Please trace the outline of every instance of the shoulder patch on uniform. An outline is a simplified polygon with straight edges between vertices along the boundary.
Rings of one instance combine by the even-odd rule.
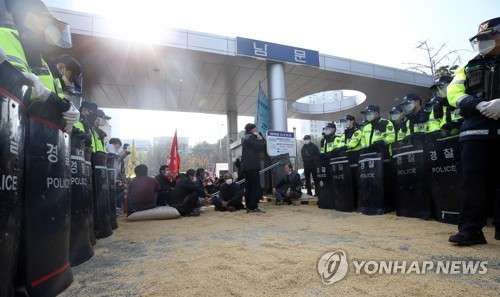
[[[393,130],[393,126],[389,126],[386,128],[390,131],[392,131]]]

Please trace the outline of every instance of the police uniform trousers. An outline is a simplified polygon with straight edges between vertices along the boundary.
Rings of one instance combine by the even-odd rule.
[[[460,143],[462,168],[462,184],[461,211],[459,219],[459,232],[479,231],[485,226],[488,212],[493,206],[493,224],[500,227],[500,139],[482,139],[480,140],[474,140],[464,141]]]

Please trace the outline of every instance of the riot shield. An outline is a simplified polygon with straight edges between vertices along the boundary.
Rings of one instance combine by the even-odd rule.
[[[460,162],[459,135],[450,136],[448,133],[441,132],[429,134],[429,140],[425,143],[423,148],[429,181],[434,217],[437,221],[453,224],[458,224],[458,220],[460,209],[460,195],[461,173]]]
[[[113,230],[118,228],[118,226],[116,216],[116,196],[115,173],[115,168],[114,163],[117,158],[117,156],[113,154],[108,154],[107,157],[107,166],[109,193],[110,212],[110,216],[111,226]]]
[[[84,177],[86,180],[86,188],[87,206],[85,209],[86,214],[90,232],[89,231],[90,241],[93,246],[97,243],[96,242],[94,230],[95,230],[94,223],[94,213],[93,209],[94,199],[93,186],[92,157],[92,147],[86,145],[84,149],[85,169]]]
[[[361,151],[357,150],[359,151],[348,151],[347,154],[348,159],[350,168],[351,176],[351,181],[353,192],[353,196],[354,210],[358,209],[357,208],[358,198],[358,170],[359,152]]]
[[[14,284],[17,265],[21,224],[23,187],[24,181],[24,148],[26,119],[25,115],[26,107],[30,97],[29,88],[25,88],[29,84],[20,71],[7,62],[0,63],[0,180],[0,264],[0,296],[13,296]]]
[[[322,156],[320,163],[320,165],[317,169],[317,176],[319,185],[315,185],[315,190],[318,197],[318,203],[317,201],[318,208],[327,209],[334,209],[334,203],[332,190],[331,179],[332,181],[330,167],[329,161],[330,163],[330,158],[326,156]]]
[[[71,138],[71,180],[72,190],[71,213],[70,249],[69,254],[71,266],[76,266],[90,259],[94,254],[93,248],[90,239],[90,233],[93,233],[93,229],[90,228],[88,217],[88,209],[90,205],[87,190],[87,179],[85,176],[84,137],[74,132]]]
[[[392,150],[393,154],[392,159],[392,163],[394,170],[395,181],[394,185],[396,201],[396,211],[398,216],[412,217],[424,219],[428,219],[431,214],[431,209],[428,183],[426,173],[423,149],[421,141],[413,142],[401,142],[393,143]]]
[[[71,283],[73,279],[69,258],[69,251],[71,220],[71,185],[70,162],[70,136],[62,132],[62,127],[57,125],[60,114],[55,109],[44,102],[34,101],[29,105],[29,123],[27,127],[26,151],[25,184],[29,185],[25,191],[22,257],[24,272],[24,278],[26,289],[30,296],[54,296],[65,290]],[[43,119],[39,117],[43,112]],[[51,117],[54,121],[48,121]]]
[[[333,195],[335,209],[338,211],[350,212],[354,211],[353,189],[352,187],[350,167],[349,161],[347,156],[345,152],[341,152],[338,157],[335,157],[330,160],[332,184],[332,197]]]
[[[112,231],[110,216],[109,188],[108,184],[107,163],[107,158],[106,153],[100,152],[95,152],[93,156],[93,176],[94,186],[93,184],[94,192],[94,229],[96,238],[103,238],[111,236],[113,232]]]
[[[372,148],[366,148],[361,151],[359,156],[358,167],[358,212],[369,215],[379,215],[384,213],[384,182],[383,159],[383,154],[376,151],[372,152]]]

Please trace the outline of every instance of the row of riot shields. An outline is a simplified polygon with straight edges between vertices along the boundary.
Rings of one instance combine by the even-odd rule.
[[[48,103],[36,101],[30,102],[29,83],[20,72],[9,63],[0,63],[0,264],[0,296],[14,296],[15,287],[24,287],[29,296],[56,296],[67,288],[73,280],[71,267],[83,263],[94,255],[93,247],[95,239],[110,236],[113,229],[117,227],[114,200],[114,175],[112,163],[113,156],[108,157],[105,153],[92,153],[90,148],[85,146],[83,135],[69,135],[64,133],[60,123],[60,114],[55,112]]]
[[[403,141],[392,144],[390,148],[386,146],[374,146],[353,152],[337,151],[321,160],[321,164],[317,169],[318,178],[320,182],[316,188],[318,196],[318,207],[348,212],[355,211],[369,215],[379,215],[396,210],[398,216],[412,217],[424,219],[433,218],[441,222],[457,224],[460,206],[460,170],[459,137],[442,131],[418,135],[407,138]]]

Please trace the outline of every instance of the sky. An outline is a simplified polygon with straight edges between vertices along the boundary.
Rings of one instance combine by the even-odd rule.
[[[435,50],[445,43],[444,53],[459,49],[464,63],[475,55],[471,50],[468,39],[476,33],[479,23],[500,16],[500,0],[399,0],[370,0],[341,1],[337,0],[310,0],[306,1],[286,0],[256,0],[252,1],[216,0],[208,1],[180,0],[143,0],[139,1],[121,0],[43,0],[47,5],[108,16],[124,24],[130,24],[132,19],[141,18],[141,24],[150,29],[142,32],[154,33],[157,29],[172,27],[231,37],[242,37],[309,49],[325,54],[403,69],[408,68],[410,63],[427,64],[426,52],[416,48],[420,41],[427,41]],[[194,115],[192,121],[185,121],[188,114],[166,112],[165,114],[149,113],[143,116],[143,112],[134,116],[117,114],[111,121],[113,128],[112,132],[121,138],[131,138],[161,136],[172,136],[177,127],[179,137],[183,126],[190,139],[190,146],[202,141],[215,142],[221,137],[221,124],[226,129],[226,116]],[[239,117],[237,130],[242,130],[246,122],[252,121],[252,117]],[[287,125],[291,132],[293,126],[301,127],[295,119]],[[124,122],[131,118],[141,119],[130,126]],[[157,129],[147,123],[152,121],[159,124]],[[180,125],[170,126],[173,122]]]

